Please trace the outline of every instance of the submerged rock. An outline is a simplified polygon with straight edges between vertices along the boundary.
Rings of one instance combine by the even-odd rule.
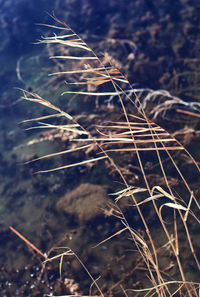
[[[107,205],[108,201],[107,193],[106,192],[106,188],[102,186],[86,183],[87,184],[82,184],[76,188],[76,189],[62,197],[56,204],[56,209],[60,212],[64,212],[65,214],[75,216],[78,220],[80,224],[86,223],[92,220],[101,213],[103,208]]]

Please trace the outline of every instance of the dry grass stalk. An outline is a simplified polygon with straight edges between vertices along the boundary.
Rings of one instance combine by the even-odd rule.
[[[55,168],[44,170],[39,172],[49,172],[80,165],[84,165],[106,159],[110,162],[122,180],[124,188],[114,194],[116,203],[128,196],[132,198],[132,204],[136,209],[141,221],[147,240],[146,240],[131,227],[124,216],[120,216],[125,227],[111,237],[118,235],[123,231],[128,230],[145,264],[152,287],[137,291],[149,296],[183,296],[198,296],[197,289],[198,284],[187,281],[185,275],[181,258],[179,253],[178,218],[179,217],[185,229],[185,238],[196,263],[196,267],[200,271],[200,265],[194,249],[188,226],[188,217],[191,216],[199,223],[198,219],[191,209],[193,202],[199,207],[198,201],[177,164],[173,152],[178,151],[183,151],[193,163],[199,174],[199,167],[192,157],[177,140],[160,126],[149,120],[140,101],[138,90],[134,90],[125,77],[111,65],[104,65],[96,55],[84,41],[64,23],[54,18],[59,26],[45,25],[46,26],[61,31],[61,35],[55,34],[49,37],[45,37],[38,42],[53,45],[66,46],[74,49],[74,56],[65,56],[61,55],[51,56],[51,59],[69,59],[77,61],[77,69],[52,73],[51,75],[68,75],[70,82],[70,77],[76,73],[77,82],[72,81],[68,84],[86,86],[86,90],[66,91],[61,94],[75,94],[81,96],[95,96],[99,97],[118,96],[123,117],[123,121],[109,122],[96,127],[97,136],[79,124],[75,118],[36,94],[24,91],[24,100],[42,104],[57,113],[29,120],[40,124],[36,127],[48,129],[53,128],[60,130],[66,130],[75,135],[72,140],[77,146],[67,150],[35,159],[35,161],[43,158],[47,158],[78,151],[84,151],[90,147],[96,147],[98,155],[93,158]],[[168,241],[168,245],[176,261],[175,265],[181,280],[167,280],[160,267],[160,259],[155,241],[152,236],[151,229],[143,213],[143,206],[147,203],[151,203]],[[125,152],[134,152],[138,162],[143,179],[143,187],[138,187],[130,184],[118,165],[111,155]],[[166,185],[151,185],[143,162],[144,152],[153,154],[153,161],[159,164],[161,175]],[[169,181],[170,177],[164,165],[166,155],[184,187],[184,191],[189,199],[188,205],[172,188]],[[162,215],[164,206],[170,211],[173,218],[174,231],[169,231]],[[43,122],[53,117],[65,119],[68,124],[62,125],[54,125]],[[146,193],[146,197],[139,203],[137,198],[139,193]],[[146,97],[146,102],[153,96],[161,94],[154,92],[149,92]],[[135,111],[131,114],[126,110],[129,103]],[[52,258],[60,257],[62,264],[65,253]],[[94,86],[93,91],[89,92],[89,86]],[[162,199],[170,201],[158,204]],[[126,85],[129,91],[123,90]],[[163,102],[163,110],[167,107]],[[99,287],[100,295],[103,295]],[[95,281],[89,273],[94,283]],[[170,288],[173,283],[173,289]]]

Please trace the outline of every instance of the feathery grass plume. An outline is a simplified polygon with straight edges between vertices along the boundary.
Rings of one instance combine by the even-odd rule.
[[[127,197],[131,198],[133,206],[140,220],[145,236],[136,231],[129,224],[122,212],[120,218],[123,224],[122,231],[128,230],[133,241],[144,263],[144,276],[153,286],[139,291],[145,296],[198,296],[198,284],[187,280],[185,274],[186,270],[180,250],[179,230],[181,225],[185,231],[185,245],[187,241],[188,252],[193,258],[198,272],[200,268],[200,263],[194,248],[194,237],[190,232],[190,225],[195,222],[199,225],[199,220],[192,208],[199,210],[200,206],[178,163],[175,158],[186,154],[194,166],[195,174],[199,174],[199,166],[182,144],[163,128],[148,118],[140,101],[138,90],[133,89],[124,75],[112,65],[104,64],[87,44],[67,25],[54,17],[58,25],[43,25],[57,31],[50,36],[41,38],[37,43],[44,43],[50,46],[55,46],[56,55],[52,55],[50,59],[61,60],[73,60],[73,69],[66,69],[50,74],[50,76],[58,76],[63,75],[68,78],[67,86],[73,86],[72,90],[67,89],[61,95],[70,94],[85,97],[107,98],[117,96],[121,107],[121,115],[119,120],[108,119],[100,124],[97,124],[95,129],[79,123],[76,116],[72,116],[54,105],[47,100],[32,92],[24,91],[24,100],[41,104],[56,112],[49,115],[29,120],[28,121],[39,124],[31,128],[56,129],[67,133],[70,146],[66,150],[40,157],[34,160],[55,157],[62,154],[70,154],[78,151],[85,152],[86,158],[74,163],[70,163],[54,168],[50,168],[39,172],[49,172],[80,165],[89,165],[101,160],[108,161],[124,183],[122,189],[114,193],[116,204]],[[159,232],[163,232],[167,247],[171,254],[174,269],[177,279],[165,272],[166,267],[162,268],[159,250],[163,248],[158,246],[152,230],[152,226],[146,218],[143,211],[146,203],[159,222]],[[141,181],[139,186],[131,184],[132,180],[125,170],[131,162],[137,162],[139,168]],[[145,165],[148,159],[160,177],[160,185],[154,180]],[[50,124],[46,121],[53,117],[65,119],[66,124]],[[120,162],[121,154],[125,154],[127,160],[122,169]],[[171,225],[165,222],[163,214],[166,209]],[[146,96],[146,101],[156,94],[149,91]],[[177,187],[172,183],[171,174],[175,175]],[[90,159],[87,153],[89,149],[95,152]],[[162,102],[164,111],[166,105]],[[123,292],[128,295],[128,289]],[[156,110],[155,116],[160,111]],[[184,193],[184,197],[180,196]]]

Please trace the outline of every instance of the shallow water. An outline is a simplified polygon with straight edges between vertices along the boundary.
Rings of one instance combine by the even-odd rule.
[[[41,259],[36,255],[14,234],[9,229],[9,225],[14,227],[44,252],[48,252],[53,246],[68,245],[87,263],[95,277],[102,275],[101,285],[106,287],[105,291],[120,279],[120,274],[127,270],[132,275],[132,270],[136,262],[136,257],[129,255],[132,246],[129,241],[125,241],[126,235],[120,240],[116,239],[101,246],[95,250],[89,248],[105,238],[113,234],[113,230],[118,230],[122,227],[114,218],[99,216],[91,222],[86,220],[80,223],[74,215],[67,216],[56,208],[56,202],[81,184],[86,183],[106,185],[108,193],[113,191],[115,186],[108,180],[110,176],[106,171],[102,178],[102,167],[86,172],[81,168],[42,175],[32,175],[39,170],[49,168],[63,164],[64,158],[57,160],[44,160],[38,163],[22,164],[35,156],[51,153],[60,149],[63,144],[44,141],[40,144],[26,145],[29,141],[37,137],[36,131],[24,131],[24,126],[20,122],[26,119],[44,114],[46,109],[20,101],[21,92],[13,87],[30,89],[40,93],[59,105],[67,105],[59,95],[65,87],[62,82],[57,81],[48,83],[48,73],[52,72],[54,64],[47,59],[48,53],[46,48],[31,44],[43,34],[43,27],[34,24],[52,22],[45,11],[50,12],[54,9],[56,15],[64,20],[79,33],[86,37],[99,52],[103,50],[108,51],[133,83],[142,88],[163,88],[188,101],[199,101],[199,51],[200,33],[198,29],[200,5],[195,1],[160,1],[153,5],[152,1],[102,1],[93,2],[89,1],[40,1],[40,9],[33,0],[28,2],[21,0],[16,3],[8,0],[0,2],[1,20],[0,51],[1,78],[0,85],[1,96],[0,109],[0,216],[0,248],[1,282],[0,289],[2,296],[41,296],[45,293],[64,294],[67,290],[63,284],[64,278],[75,278],[81,285],[80,291],[85,291],[90,282],[75,260],[70,260],[64,263],[62,280],[59,280],[58,263],[52,263],[38,281],[41,268]],[[133,286],[140,289],[140,274],[131,276],[127,281],[126,288]],[[80,102],[70,106],[72,112],[87,108],[86,104],[80,106]],[[190,147],[198,160],[200,156],[197,151],[198,138]],[[189,259],[191,274],[189,278],[195,280],[197,277],[193,268],[193,261]],[[131,220],[136,228],[140,228],[136,214]],[[108,42],[106,48],[104,42],[107,36],[115,41],[114,45]],[[183,120],[175,129],[179,129],[184,126]],[[171,129],[173,125],[173,123],[164,123]],[[198,229],[194,225],[193,232],[197,234]],[[197,119],[195,128],[200,126]],[[130,44],[130,39],[136,46]],[[191,181],[197,184],[199,180]],[[194,245],[198,245],[197,238]],[[162,244],[166,241],[161,238]],[[134,53],[135,59],[130,55]],[[107,278],[108,284],[104,285]]]

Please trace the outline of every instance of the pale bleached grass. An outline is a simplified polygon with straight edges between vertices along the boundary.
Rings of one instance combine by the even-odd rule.
[[[61,55],[51,56],[51,59],[64,59],[77,61],[77,69],[56,72],[49,75],[67,75],[69,79],[68,85],[72,84],[77,86],[77,91],[66,90],[61,94],[75,94],[81,96],[111,97],[117,95],[121,106],[122,121],[102,123],[96,127],[95,134],[79,124],[76,118],[34,93],[24,91],[23,100],[42,104],[57,113],[25,121],[39,122],[34,128],[55,129],[67,131],[74,136],[68,139],[73,145],[73,147],[60,152],[40,157],[31,161],[36,161],[40,159],[55,157],[62,154],[68,154],[96,147],[96,156],[91,158],[40,171],[41,173],[55,171],[71,167],[93,163],[97,165],[97,161],[107,160],[121,178],[123,185],[121,190],[114,193],[116,203],[127,197],[131,198],[132,204],[140,219],[146,239],[129,225],[122,212],[119,216],[124,228],[104,240],[110,240],[127,229],[145,265],[144,277],[150,281],[153,286],[142,290],[122,290],[127,297],[130,291],[140,292],[145,296],[199,296],[198,290],[199,284],[187,281],[179,251],[178,216],[184,227],[188,251],[194,259],[197,271],[200,271],[200,265],[193,244],[188,225],[188,217],[191,217],[199,223],[199,219],[192,209],[194,204],[199,208],[198,201],[177,164],[173,153],[177,151],[185,152],[190,160],[194,165],[195,174],[200,174],[198,165],[189,153],[171,134],[148,118],[145,112],[144,104],[140,104],[140,95],[137,89],[133,89],[126,78],[116,69],[111,65],[104,65],[101,61],[85,42],[70,28],[64,23],[54,18],[59,26],[51,25],[44,25],[52,30],[55,29],[61,31],[61,36],[56,33],[48,37],[44,37],[37,42],[54,46],[74,48],[74,55]],[[166,275],[161,270],[159,250],[143,211],[143,205],[148,203],[154,210],[154,214],[160,222],[167,241],[168,249],[172,252],[177,273],[177,280],[166,280]],[[129,184],[126,176],[113,158],[112,153],[118,154],[134,152],[138,162],[143,180],[141,187]],[[145,152],[154,154],[153,162],[159,164],[159,171],[164,181],[164,185],[156,184],[152,186],[149,180],[143,162]],[[163,152],[167,156],[170,166],[174,168],[184,188],[185,197],[181,198],[181,193],[177,193],[169,183],[170,178],[163,157]],[[172,222],[174,231],[168,230],[168,226],[163,219],[163,212],[164,208],[171,210]],[[169,97],[169,93],[162,91],[147,92],[145,102],[161,94]],[[68,124],[63,125],[42,122],[54,117],[65,119]],[[64,256],[72,255],[72,251],[68,251],[47,260],[52,260],[60,258],[60,273]],[[89,272],[88,272],[93,284],[95,284],[101,296],[104,294]],[[131,114],[127,111],[127,104],[132,104],[135,112]],[[140,193],[145,193],[143,200],[138,202],[137,198]],[[168,107],[168,101],[162,103],[162,111]],[[79,90],[79,85],[85,86],[85,90]],[[155,117],[161,112],[155,108]],[[76,80],[69,80],[76,73]],[[178,99],[174,98],[171,104],[176,103]],[[158,205],[162,198],[165,202]],[[123,86],[128,85],[128,92]],[[87,270],[85,265],[80,261],[83,267]],[[89,90],[91,86],[95,89]]]

